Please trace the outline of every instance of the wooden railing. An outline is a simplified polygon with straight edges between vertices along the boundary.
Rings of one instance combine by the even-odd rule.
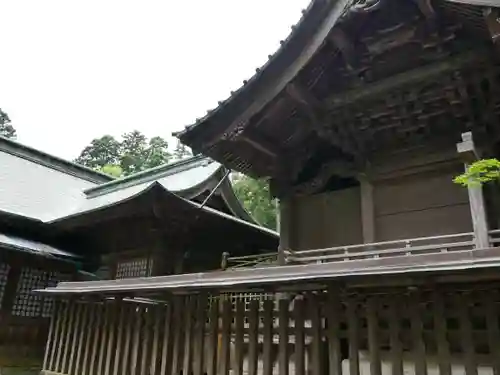
[[[474,237],[473,233],[461,233],[457,234],[389,241],[373,243],[352,245],[318,249],[295,251],[286,251],[285,256],[287,264],[297,264],[339,262],[352,260],[371,259],[389,257],[407,256],[439,253],[466,250],[471,250],[474,246]],[[498,242],[500,242],[500,231],[493,231],[496,236],[498,233]]]
[[[490,236],[490,242],[492,246],[499,246],[500,242],[500,229],[495,229],[497,230],[492,230],[489,232]]]
[[[277,252],[273,252],[255,255],[239,256],[232,257],[227,253],[223,253],[221,265],[222,270],[239,268],[260,267],[272,265],[277,263],[278,253]]]

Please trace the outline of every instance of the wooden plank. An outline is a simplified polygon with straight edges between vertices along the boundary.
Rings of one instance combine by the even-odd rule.
[[[294,302],[294,310],[295,328],[294,326],[295,344],[294,352],[295,360],[295,367],[294,371],[295,375],[305,375],[305,337],[304,330],[305,316],[304,309],[304,300],[296,298]]]
[[[161,329],[161,325],[163,314],[162,314],[164,307],[163,305],[158,305],[154,307],[153,337],[152,340],[151,354],[150,365],[150,372],[149,370],[150,375],[156,375],[157,371],[157,367],[159,359],[158,355],[159,349],[159,345]]]
[[[232,307],[231,300],[225,297],[222,303],[222,322],[221,343],[221,347],[219,359],[220,360],[219,367],[219,375],[228,375],[230,368],[230,352],[231,334],[232,312]]]
[[[418,295],[413,295],[410,299],[408,306],[410,318],[413,353],[415,365],[415,375],[427,375],[426,350],[423,334],[423,324],[422,320],[423,310],[420,304],[420,299]]]
[[[278,320],[279,328],[279,355],[278,353],[279,373],[281,375],[289,375],[289,353],[288,349],[289,339],[289,302],[288,298],[283,298],[279,300],[279,322]]]
[[[309,370],[312,375],[320,375],[322,371],[321,360],[321,334],[322,330],[320,316],[320,305],[318,300],[318,296],[312,293],[307,293],[308,311],[308,315],[310,319],[311,323],[312,339],[311,345],[310,364]]]
[[[347,305],[346,309],[348,329],[349,353],[349,375],[359,375],[359,349],[360,351],[359,342],[359,337],[358,316],[357,314],[358,310],[357,306],[357,302],[355,298],[351,296],[347,300]]]
[[[209,321],[208,336],[207,340],[208,344],[207,353],[207,362],[206,360],[207,368],[207,375],[215,375],[217,371],[218,365],[218,341],[219,319],[219,311],[218,300],[214,299],[211,299],[211,303],[209,309]]]
[[[492,362],[493,370],[493,375],[500,375],[500,328],[498,322],[498,318],[499,310],[498,312],[499,294],[496,292],[493,293],[489,292],[485,292],[481,294],[482,305],[485,310],[488,337],[489,357]]]
[[[258,348],[259,308],[259,303],[260,301],[256,299],[252,299],[249,303],[248,328],[248,354],[247,358],[248,366],[248,375],[257,375],[258,369],[258,359],[259,355]]]
[[[147,305],[144,309],[143,317],[144,316],[142,329],[141,330],[141,339],[142,345],[140,351],[141,364],[140,365],[140,375],[146,375],[147,371],[148,363],[148,359],[150,359],[150,355],[149,350],[151,338],[151,334],[152,316],[153,306]]]
[[[244,301],[239,297],[236,302],[235,319],[235,340],[234,344],[235,350],[235,362],[234,360],[235,367],[233,371],[235,375],[243,375],[243,368],[244,346],[244,324],[245,306]]]
[[[57,372],[60,372],[62,364],[62,356],[64,349],[64,344],[66,340],[66,336],[69,314],[70,304],[65,301],[63,311],[61,317],[60,335],[59,337],[55,363],[52,369]]]
[[[89,374],[92,375],[96,374],[97,364],[96,360],[98,356],[99,341],[101,334],[102,329],[103,319],[104,306],[100,304],[96,304],[96,308],[95,313],[96,317],[95,324],[92,328],[93,332],[93,341],[91,354],[89,360]]]
[[[126,303],[125,323],[126,331],[125,337],[125,341],[123,349],[123,355],[121,361],[121,367],[123,372],[127,372],[130,367],[131,359],[130,357],[134,323],[137,318],[136,305],[132,303]]]
[[[171,354],[172,345],[171,341],[172,337],[171,336],[172,328],[173,320],[172,322],[173,301],[174,300],[170,299],[165,307],[163,330],[162,344],[161,359],[160,374],[164,374],[171,370]]]
[[[90,374],[93,360],[94,356],[90,356],[91,348],[95,348],[95,345],[92,345],[93,339],[98,333],[97,327],[95,323],[97,319],[97,311],[98,307],[97,304],[89,302],[89,323],[86,329],[86,338],[84,354],[82,362],[82,374],[85,375]]]
[[[106,353],[105,351],[106,347],[107,340],[108,328],[110,322],[110,318],[109,314],[110,310],[110,303],[104,302],[101,314],[103,315],[103,319],[101,321],[101,336],[99,342],[99,352],[97,370],[97,375],[102,375],[104,368],[104,361]]]
[[[263,303],[264,310],[263,313],[263,375],[272,375],[273,371],[273,357],[272,353],[273,339],[273,301],[269,300],[265,300]]]
[[[85,338],[88,336],[87,332],[87,328],[90,324],[90,319],[91,309],[89,303],[82,303],[81,307],[79,307],[83,309],[82,315],[81,332],[79,336],[77,347],[75,363],[75,367],[73,373],[76,375],[81,373],[83,355],[84,351]]]
[[[451,375],[451,370],[450,351],[447,339],[446,330],[446,325],[444,303],[445,294],[434,290],[433,297],[433,306],[434,304],[433,314],[434,326],[437,344],[438,356],[439,375]]]
[[[57,323],[59,316],[59,312],[60,302],[55,302],[54,309],[52,313],[49,330],[44,356],[42,368],[44,370],[51,370],[50,363],[53,356],[54,348],[56,344],[55,340],[56,336]]]
[[[187,296],[186,299],[186,307],[184,313],[184,347],[183,370],[183,374],[191,374],[192,369],[193,353],[193,316],[195,313],[195,300],[194,296]]]
[[[71,348],[72,337],[76,334],[74,324],[76,312],[76,305],[75,301],[70,301],[69,304],[68,314],[68,318],[65,333],[64,347],[62,355],[62,362],[60,366],[60,372],[65,373],[67,372],[68,361],[69,359],[69,355]]]
[[[465,363],[465,371],[466,375],[478,375],[478,370],[475,355],[475,350],[472,330],[471,317],[469,313],[469,307],[473,306],[474,302],[469,293],[465,293],[461,294],[457,293],[454,297],[455,306],[458,310],[459,315],[460,335],[463,356]]]
[[[172,363],[172,374],[179,374],[181,370],[182,365],[181,358],[182,352],[181,345],[182,341],[183,325],[177,323],[182,321],[184,306],[184,298],[180,296],[176,296],[173,300],[173,311],[174,315],[173,322],[173,340]]]
[[[112,358],[116,355],[117,349],[116,351],[115,337],[117,328],[118,309],[121,305],[120,301],[115,300],[110,306],[109,313],[109,318],[107,330],[107,343],[105,342],[101,345],[107,345],[106,352],[105,362],[104,367],[104,375],[110,375],[112,370],[111,366]]]
[[[379,333],[379,329],[377,311],[379,307],[378,300],[376,296],[369,296],[366,302],[367,330],[368,328],[368,343],[370,363],[370,375],[382,375],[381,365],[380,350]]]
[[[194,352],[193,375],[203,375],[205,371],[204,370],[204,354],[205,332],[206,318],[208,297],[204,292],[197,297],[195,320],[194,335]]]
[[[329,365],[329,374],[334,375],[342,375],[342,361],[340,343],[340,331],[341,311],[338,290],[331,288],[328,291],[327,305],[326,312],[328,345]]]
[[[140,345],[140,336],[143,323],[144,308],[141,304],[137,304],[135,308],[135,315],[134,319],[135,321],[135,325],[133,330],[132,341],[131,355],[130,370],[131,374],[133,375],[137,374],[138,369],[138,365]]]
[[[123,346],[123,341],[126,329],[127,306],[122,300],[117,300],[117,314],[119,315],[117,324],[116,343],[114,353],[114,359],[112,369],[112,374],[117,375],[121,374],[120,370],[121,358]],[[125,370],[122,371],[125,372]]]
[[[71,347],[68,365],[67,372],[71,374],[75,372],[74,371],[76,366],[76,358],[77,346],[79,339],[83,334],[82,315],[83,315],[84,305],[75,303],[75,308],[74,312],[75,316],[75,320],[73,326],[72,338]]]
[[[403,344],[401,340],[401,314],[400,307],[404,305],[400,298],[390,295],[386,300],[388,307],[389,326],[390,344],[390,351],[392,375],[403,375],[403,363],[402,359],[403,353]]]

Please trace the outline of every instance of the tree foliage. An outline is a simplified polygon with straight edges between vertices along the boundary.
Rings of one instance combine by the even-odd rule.
[[[192,154],[190,150],[178,140],[175,148],[173,151],[173,157],[176,161],[185,159],[192,156]]]
[[[463,186],[468,186],[481,185],[486,183],[500,180],[500,161],[496,159],[483,159],[475,162],[468,166],[467,170],[462,174],[454,178],[454,182]]]
[[[0,108],[0,135],[7,138],[15,139],[16,137],[16,131],[14,127],[12,126],[11,121],[8,115]]]
[[[268,181],[262,179],[258,180],[242,175],[237,175],[233,181],[233,185],[235,193],[244,206],[258,223],[272,229],[276,229],[276,205],[270,194]]]
[[[94,169],[102,171],[116,177],[123,175],[127,175],[158,166],[169,162],[172,156],[168,149],[168,142],[161,137],[154,137],[148,140],[146,136],[139,131],[135,130],[124,134],[120,140],[115,139],[112,135],[106,135],[95,139],[86,147],[83,150],[75,162]]]

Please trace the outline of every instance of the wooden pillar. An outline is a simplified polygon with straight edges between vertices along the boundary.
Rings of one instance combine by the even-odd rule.
[[[361,205],[361,219],[362,223],[363,243],[371,243],[375,242],[375,216],[374,205],[373,188],[373,184],[365,174],[363,174],[358,177],[360,183]]]
[[[467,186],[468,191],[471,214],[474,234],[475,248],[486,248],[490,246],[489,241],[488,227],[482,187],[479,185],[475,186]],[[478,159],[477,153],[473,142],[472,133],[468,132],[462,134],[462,142],[457,144],[457,150],[465,165],[466,170],[469,164]]]
[[[292,226],[293,219],[292,217],[293,211],[292,209],[293,203],[291,198],[286,198],[279,201],[279,223],[278,228],[280,236],[279,242],[278,253],[278,261],[279,265],[285,265],[286,258],[285,257],[285,251],[290,250],[292,246],[291,235],[293,231]]]

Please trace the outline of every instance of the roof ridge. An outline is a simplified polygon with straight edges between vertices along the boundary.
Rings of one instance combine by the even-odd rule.
[[[101,183],[113,180],[113,177],[106,174],[78,164],[23,144],[0,135],[0,151],[22,158],[29,161],[81,179],[96,183]]]
[[[133,186],[148,182],[150,182],[197,167],[205,163],[209,164],[215,162],[211,159],[202,155],[197,155],[170,163],[166,163],[159,166],[142,171],[84,190],[84,192],[87,196],[87,198],[91,198],[102,195]]]

